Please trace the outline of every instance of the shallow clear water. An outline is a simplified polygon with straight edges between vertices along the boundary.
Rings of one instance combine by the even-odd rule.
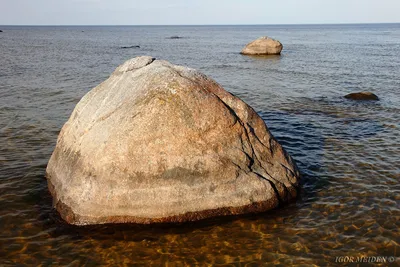
[[[73,266],[88,265],[159,264],[192,265],[219,264],[244,265],[249,262],[258,265],[335,265],[335,256],[400,256],[400,24],[376,25],[282,26],[89,27],[1,27],[0,42],[0,264],[13,265],[17,263],[32,265],[69,264]],[[58,132],[76,104],[85,93],[108,77],[113,70],[124,61],[139,55],[148,55],[198,69],[213,78],[229,91],[242,98],[260,114],[274,135],[295,159],[303,175],[301,196],[297,202],[278,210],[259,215],[207,220],[202,222],[162,226],[117,225],[82,227],[67,226],[52,208],[52,202],[44,175],[47,162],[54,148]],[[284,45],[283,55],[258,58],[239,55],[240,50],[247,42],[264,35],[279,39]],[[343,95],[356,91],[372,91],[380,97],[380,102],[356,102],[344,99]],[[141,48],[123,49],[119,47],[139,44]],[[185,37],[181,39],[167,39],[176,35]]]

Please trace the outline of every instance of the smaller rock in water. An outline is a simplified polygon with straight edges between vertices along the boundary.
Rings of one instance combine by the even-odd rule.
[[[0,30],[0,33],[4,31]]]
[[[241,52],[241,54],[248,55],[279,55],[283,49],[283,45],[278,41],[273,39],[266,36],[257,39],[253,41],[246,45],[244,49]]]
[[[131,46],[122,46],[121,49],[127,49],[136,48],[140,48],[140,46],[138,45],[135,45]]]
[[[351,93],[344,96],[346,99],[357,100],[379,100],[378,96],[370,92],[357,92],[355,93]]]
[[[166,38],[168,39],[181,39],[184,37],[178,36],[172,36],[170,37]]]

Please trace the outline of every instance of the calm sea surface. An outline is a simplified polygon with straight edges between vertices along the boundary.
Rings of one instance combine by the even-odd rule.
[[[0,265],[67,265],[71,266],[126,265],[211,265],[253,266],[274,264],[282,266],[301,265],[336,265],[335,258],[342,256],[400,256],[400,24],[374,25],[280,26],[203,26],[83,27],[18,27],[2,26],[0,36]],[[278,210],[260,215],[207,220],[203,222],[164,226],[111,225],[107,226],[75,227],[65,224],[54,210],[44,175],[47,162],[54,148],[59,131],[82,96],[109,76],[114,69],[126,60],[140,55],[149,55],[178,64],[193,67],[212,77],[226,89],[240,97],[254,108],[265,121],[274,135],[295,159],[303,175],[301,198],[297,202]],[[242,56],[239,52],[246,43],[265,34],[279,40],[285,45],[282,55],[261,58]],[[380,102],[356,102],[344,99],[343,95],[356,91],[372,91],[380,97]],[[119,47],[134,45],[141,48],[123,49]],[[171,36],[181,36],[183,39],[167,39]]]

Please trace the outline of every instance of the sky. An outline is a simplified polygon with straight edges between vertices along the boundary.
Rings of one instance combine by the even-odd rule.
[[[147,0],[0,0],[0,25],[192,25],[245,24],[324,24],[347,23],[389,23],[400,22],[400,0],[273,0]]]

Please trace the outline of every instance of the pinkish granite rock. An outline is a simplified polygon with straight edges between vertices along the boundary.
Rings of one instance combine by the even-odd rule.
[[[283,48],[282,44],[278,41],[271,38],[265,36],[255,40],[245,46],[245,47],[241,52],[241,54],[248,55],[279,55],[281,52]]]
[[[192,221],[217,216],[261,212],[272,209],[295,198],[299,181],[299,173],[292,159],[270,133],[264,122],[250,106],[226,91],[214,81],[195,70],[148,57],[137,57],[124,63],[105,81],[85,95],[79,102],[60,132],[55,149],[47,166],[47,176],[49,189],[53,196],[55,206],[67,223],[80,225],[108,223],[148,223]]]

